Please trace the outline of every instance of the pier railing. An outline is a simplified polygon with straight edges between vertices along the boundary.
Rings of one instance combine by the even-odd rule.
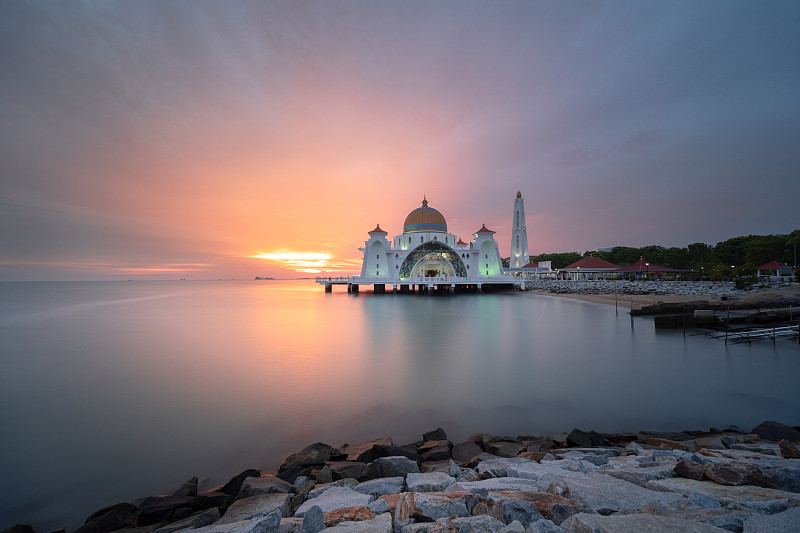
[[[454,276],[416,277],[403,278],[399,280],[394,280],[382,277],[341,276],[337,277],[331,276],[320,276],[315,278],[316,283],[325,285],[334,284],[346,284],[350,283],[363,284],[382,284],[407,285],[411,284],[418,285],[454,284],[503,283],[515,283],[521,280],[513,275],[499,275],[488,278],[480,277],[458,277]]]

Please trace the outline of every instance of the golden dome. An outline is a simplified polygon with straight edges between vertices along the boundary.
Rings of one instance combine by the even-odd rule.
[[[428,206],[428,202],[425,198],[422,202],[422,206],[409,213],[404,222],[404,233],[427,231],[436,231],[447,232],[447,228],[446,221],[443,215],[437,210]]]

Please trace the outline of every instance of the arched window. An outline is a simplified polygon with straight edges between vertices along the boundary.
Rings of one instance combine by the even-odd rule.
[[[520,242],[519,235],[517,235],[516,238],[516,249],[518,253],[520,249]]]
[[[434,240],[437,241],[438,241],[438,240],[437,236],[434,236]]]
[[[516,227],[519,228],[520,226],[519,220],[519,216],[520,214],[518,210],[516,213]]]

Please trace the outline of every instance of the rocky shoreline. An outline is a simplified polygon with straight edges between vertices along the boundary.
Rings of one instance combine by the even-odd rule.
[[[769,285],[753,285],[745,289],[736,289],[733,282],[687,281],[637,281],[615,280],[580,281],[552,280],[533,280],[526,283],[526,292],[534,294],[544,294],[576,298],[625,307],[630,307],[640,314],[658,314],[658,304],[686,303],[687,308],[721,309],[746,309],[764,307],[778,308],[791,306],[800,306],[800,283],[773,283]]]
[[[800,429],[769,420],[745,433],[734,429],[661,433],[604,434],[576,429],[567,434],[511,437],[477,433],[460,443],[450,442],[442,428],[424,434],[420,441],[399,447],[388,437],[336,448],[319,442],[288,457],[275,475],[248,469],[210,491],[198,493],[198,478],[193,478],[173,493],[110,506],[93,513],[75,533],[316,533],[320,532],[471,533],[698,532],[800,532]],[[2,533],[33,533],[33,527],[19,524]]]

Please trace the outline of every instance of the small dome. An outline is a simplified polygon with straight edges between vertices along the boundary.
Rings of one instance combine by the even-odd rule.
[[[425,198],[422,203],[422,207],[416,209],[409,213],[404,222],[404,233],[428,231],[436,231],[447,232],[447,228],[446,221],[443,215],[437,210],[428,206],[428,202]]]

